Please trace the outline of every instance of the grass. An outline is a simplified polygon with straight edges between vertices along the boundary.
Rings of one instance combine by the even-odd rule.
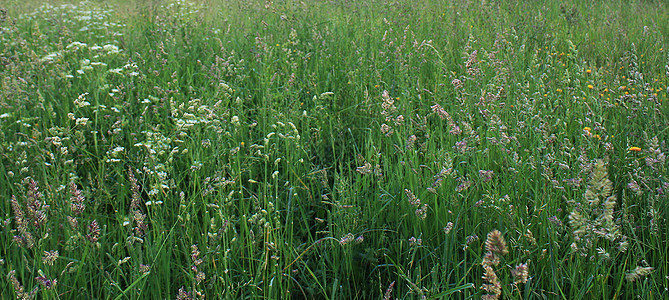
[[[95,1],[41,6],[41,2],[9,0],[0,5],[0,212],[1,216],[0,288],[3,298],[80,299],[244,298],[369,299],[412,298],[613,299],[669,297],[667,162],[669,68],[667,6],[661,1],[376,1]]]

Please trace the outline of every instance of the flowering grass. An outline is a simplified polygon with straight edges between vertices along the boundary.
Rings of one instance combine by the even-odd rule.
[[[278,299],[511,298],[590,299],[669,298],[667,142],[669,135],[669,21],[663,1],[567,1],[546,3],[518,1],[171,1],[99,1],[50,4],[11,0],[0,3],[0,253],[1,298],[34,299]]]

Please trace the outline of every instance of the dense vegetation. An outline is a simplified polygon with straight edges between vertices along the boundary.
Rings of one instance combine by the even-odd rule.
[[[40,1],[0,1],[0,288],[3,299],[152,299],[285,298],[328,299],[501,298],[596,299],[669,298],[668,177],[666,155],[669,132],[669,8],[664,1],[472,1],[468,0],[392,1],[99,1],[45,5]]]

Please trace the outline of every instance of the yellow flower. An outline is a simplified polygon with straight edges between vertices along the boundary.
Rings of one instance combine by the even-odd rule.
[[[594,87],[594,86],[590,84],[587,86],[589,89],[593,89]]]
[[[559,93],[562,92],[562,89],[558,88],[556,91]]]
[[[593,72],[589,69],[587,70],[586,71],[587,74],[591,74]]]
[[[639,147],[631,147],[630,146],[629,151],[640,152],[642,149]]]

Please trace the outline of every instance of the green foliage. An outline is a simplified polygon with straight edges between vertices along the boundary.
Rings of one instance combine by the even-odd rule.
[[[667,161],[669,71],[667,6],[661,1],[327,1],[90,1],[63,5],[10,0],[0,4],[0,242],[0,290],[4,298],[83,299],[305,298],[310,299],[429,298],[669,298]]]

